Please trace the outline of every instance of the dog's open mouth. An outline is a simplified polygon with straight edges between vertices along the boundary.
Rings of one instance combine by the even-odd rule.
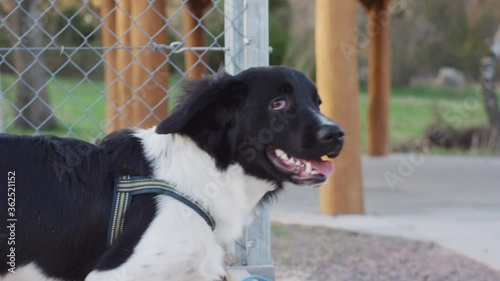
[[[281,149],[269,147],[267,150],[268,157],[273,165],[281,172],[289,175],[294,181],[301,182],[321,182],[325,181],[327,176],[333,173],[334,169],[334,164],[330,161],[323,161],[321,158],[317,159],[303,159],[289,155]]]

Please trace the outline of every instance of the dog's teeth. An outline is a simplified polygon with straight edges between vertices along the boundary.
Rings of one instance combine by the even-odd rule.
[[[280,149],[275,149],[275,154],[280,158],[283,160],[285,160],[285,161],[289,159],[287,154],[284,151]]]
[[[305,171],[306,173],[311,174],[312,170],[312,166],[310,162],[306,162],[306,167]]]
[[[298,159],[295,164],[297,166],[303,165],[302,164]]]
[[[287,162],[290,164],[294,164],[295,162],[296,161],[292,158],[290,158]]]
[[[320,173],[319,172],[315,170],[312,170],[311,173],[311,175],[315,175]]]

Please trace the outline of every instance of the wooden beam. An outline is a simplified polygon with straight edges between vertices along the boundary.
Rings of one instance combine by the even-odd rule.
[[[185,44],[190,47],[196,47],[205,46],[205,41],[206,31],[200,26],[204,24],[201,19],[205,10],[212,1],[206,0],[189,0],[186,5],[184,16],[184,24]],[[203,74],[207,74],[207,68],[203,62],[206,62],[206,56],[202,55],[204,51],[185,51],[185,61],[186,77],[192,79],[197,78],[201,78]]]
[[[168,85],[168,70],[167,53],[163,51],[157,51],[150,49],[133,49],[134,59],[132,66],[132,75],[129,79],[134,93],[131,103],[131,115],[126,117],[131,121],[133,126],[147,128],[154,126],[168,115],[167,93]],[[164,29],[166,25],[165,16],[165,0],[156,0],[154,1],[131,1],[131,16],[134,23],[131,30],[130,36],[131,46],[150,46],[153,42],[159,44],[167,44],[167,33]]]
[[[357,5],[356,1],[334,0],[316,0],[316,27],[315,34],[316,48],[317,86],[323,101],[322,109],[325,114],[340,124],[346,132],[344,148],[339,157],[334,161],[336,168],[335,173],[320,190],[320,210],[322,214],[356,214],[363,213],[363,198],[361,164],[361,151],[358,70],[357,53],[350,52],[356,49],[357,44],[356,23],[356,11]]]
[[[104,70],[104,77],[106,97],[107,100],[105,113],[107,122],[106,128],[106,132],[109,133],[119,128],[119,120],[114,118],[118,115],[117,102],[119,99],[119,94],[116,88],[115,81],[117,77],[115,70],[116,56],[116,50],[110,48],[117,42],[116,31],[115,0],[103,0],[100,4],[100,13],[103,24],[101,28],[102,44],[104,48],[108,48],[110,49],[104,49],[103,54],[103,58],[104,62],[103,66]]]
[[[390,150],[389,127],[389,118],[391,87],[391,55],[390,14],[388,10],[389,1],[385,0],[380,0],[371,5],[369,12],[370,47],[369,64],[369,75],[368,90],[369,94],[368,117],[368,154],[372,156],[383,156],[389,154]]]
[[[131,54],[131,51],[124,48],[130,46],[130,31],[129,29],[132,23],[130,16],[130,5],[131,1],[123,0],[116,0],[115,19],[115,23],[116,37],[118,41],[116,45],[119,48],[115,50],[114,70],[117,75],[116,79],[113,85],[114,96],[110,97],[112,98],[111,102],[117,107],[118,111],[116,116],[112,116],[113,111],[107,113],[106,115],[113,119],[108,119],[107,131],[109,132],[124,128],[129,128],[131,123],[129,119],[131,115],[130,103],[129,102],[132,97],[132,91],[130,81],[132,76],[131,65],[133,58]],[[110,109],[109,105],[106,109]]]

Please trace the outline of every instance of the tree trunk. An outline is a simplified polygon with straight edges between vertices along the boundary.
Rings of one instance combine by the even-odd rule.
[[[492,130],[500,130],[500,113],[496,94],[495,79],[495,64],[496,60],[493,56],[489,56],[482,59],[482,75],[481,79],[482,93],[485,107],[488,117],[490,126]]]
[[[42,53],[39,51],[19,50],[15,52],[15,64],[19,75],[19,79],[17,85],[17,94],[16,105],[21,117],[16,120],[16,125],[28,129],[52,129],[58,126],[53,114],[47,89],[47,73],[43,66]],[[42,24],[37,19],[40,13],[40,4],[43,2],[39,0],[24,0],[20,2],[20,9],[16,10],[15,24],[17,36],[17,41],[14,47],[23,48],[38,47],[43,46],[43,41]]]
[[[483,99],[491,130],[491,136],[490,141],[493,148],[500,146],[500,113],[495,84],[496,80],[496,72],[495,74],[497,60],[500,56],[500,26],[499,26],[493,38],[491,45],[491,50],[490,54],[482,59],[481,64],[481,83]]]
[[[290,38],[288,42],[283,60],[283,65],[292,65],[296,67],[306,74],[309,77],[314,77],[315,73],[315,41],[314,37],[315,15],[315,1],[293,0],[288,0],[287,2],[291,12],[290,17],[290,23],[296,22],[300,22],[300,25],[296,25],[289,30]]]

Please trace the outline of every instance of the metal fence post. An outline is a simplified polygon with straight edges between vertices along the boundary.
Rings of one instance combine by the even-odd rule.
[[[235,74],[250,67],[265,66],[269,66],[269,17],[268,0],[226,0],[224,8],[226,17],[225,24],[225,40],[226,46],[230,50],[226,52],[225,59],[225,68],[228,73]],[[248,271],[253,274],[258,274],[274,280],[274,267],[271,261],[270,252],[270,233],[269,210],[267,206],[254,220],[254,222],[247,228],[239,242],[236,243],[235,255],[239,260],[240,264]]]
[[[234,75],[244,70],[244,45],[243,41],[244,37],[243,17],[244,9],[244,0],[226,0],[224,4],[225,24],[224,22],[225,36],[225,47],[229,49],[225,54],[225,71]]]
[[[2,104],[4,101],[4,97],[2,81],[2,73],[1,68],[3,64],[3,59],[4,59],[3,55],[0,55],[0,133],[4,133],[3,114],[3,109],[2,111],[3,106]]]

